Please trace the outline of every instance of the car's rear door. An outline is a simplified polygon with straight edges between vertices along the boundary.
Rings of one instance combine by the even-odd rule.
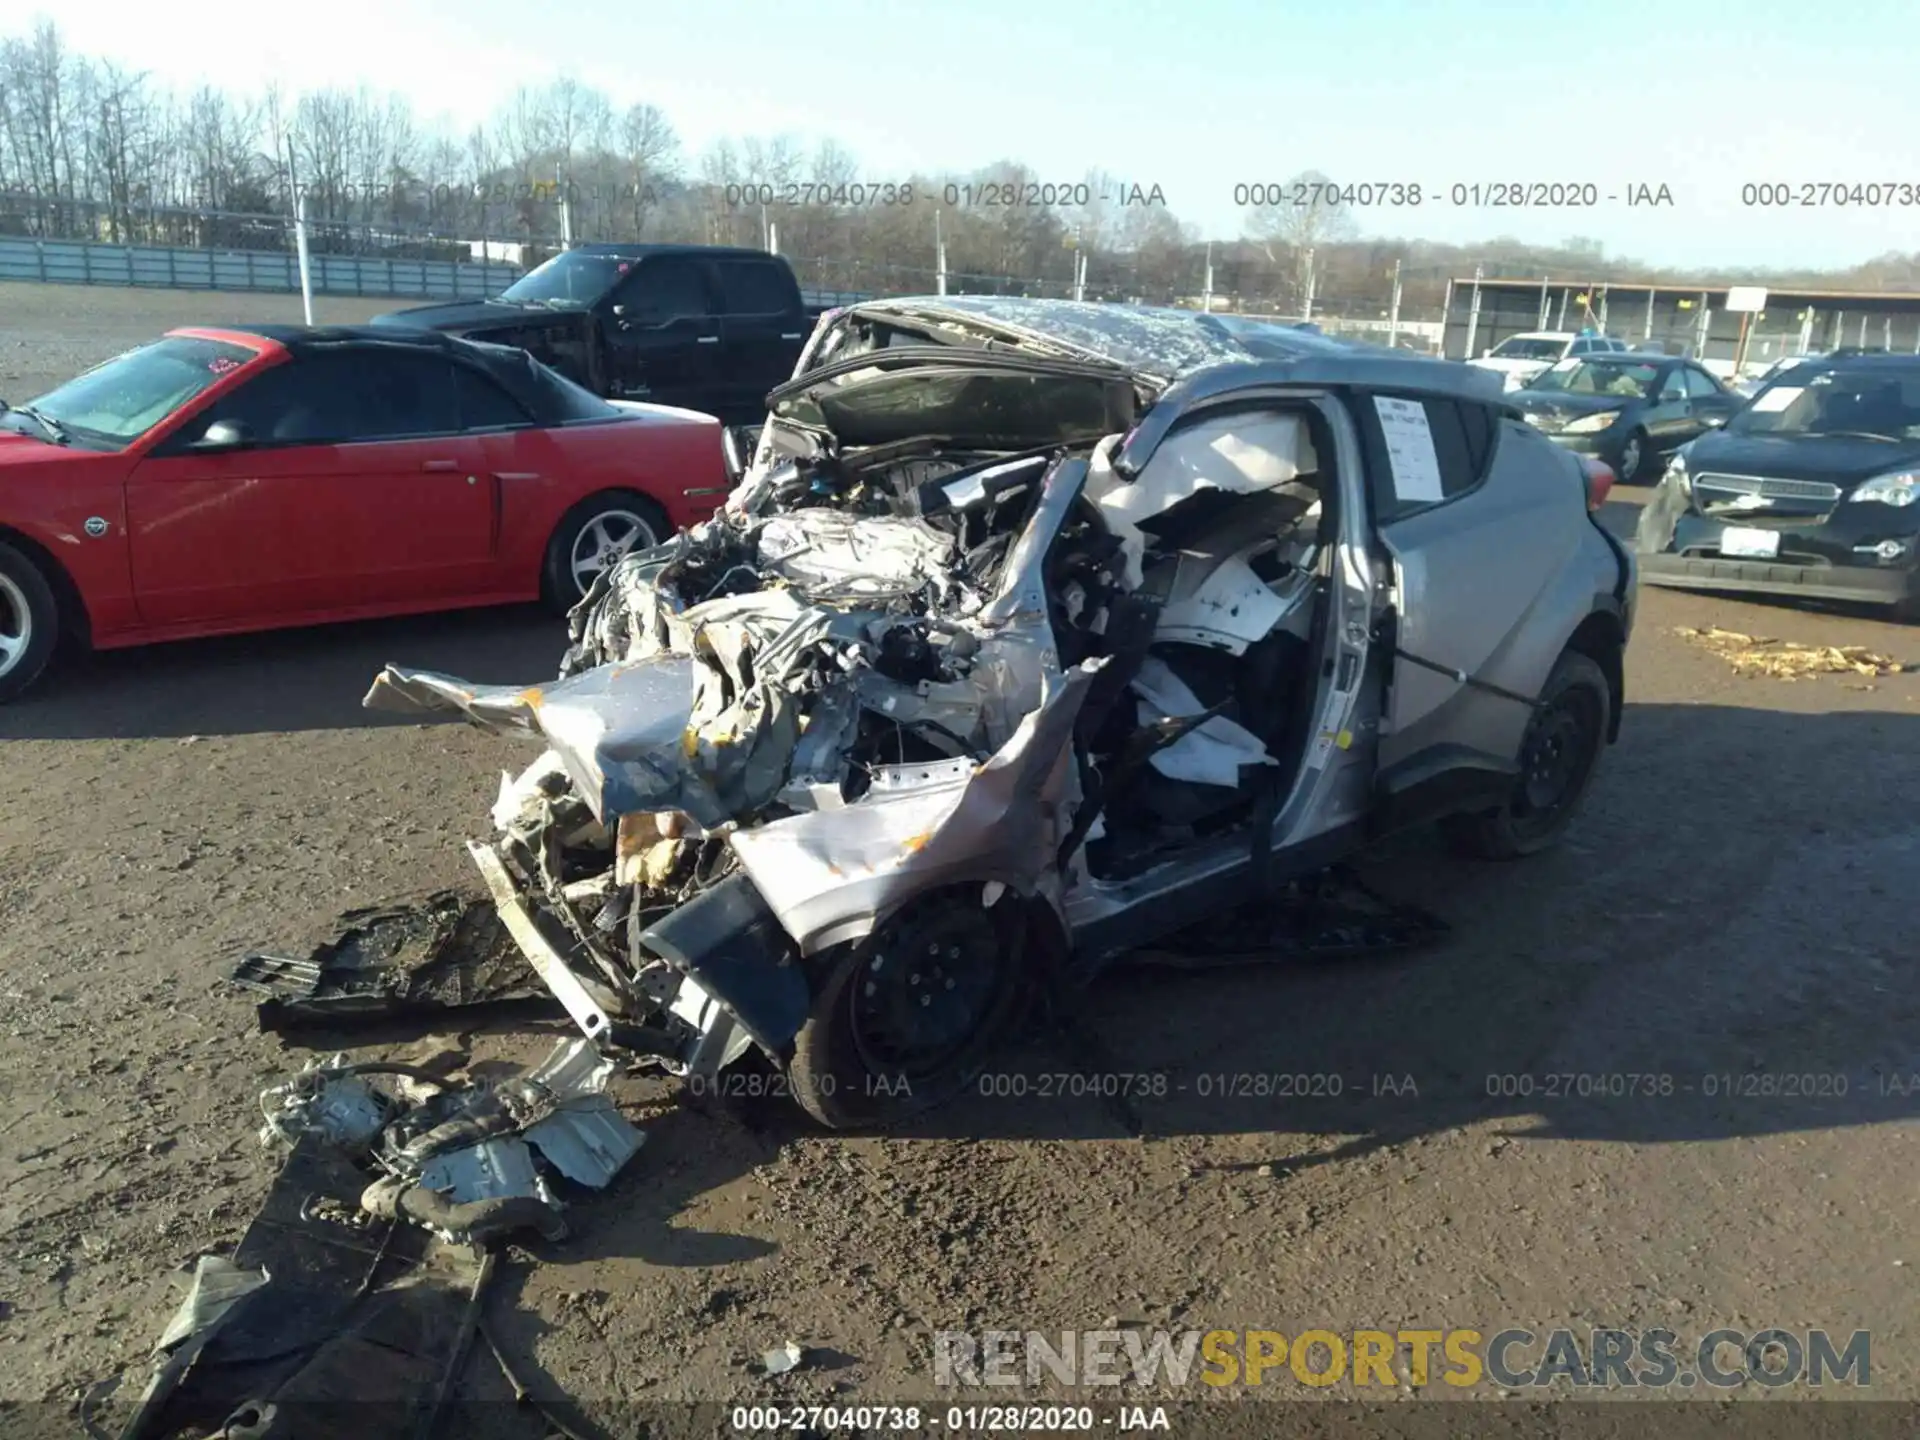
[[[128,511],[133,582],[142,621],[151,626],[266,623],[333,613],[430,605],[484,588],[493,533],[479,441],[460,432],[449,363],[442,357],[403,347],[369,345],[300,352],[223,397],[139,464],[128,479]],[[239,448],[209,452],[194,448],[210,424],[224,419],[243,425],[252,438]]]
[[[717,258],[714,262],[723,313],[724,361],[720,378],[725,407],[720,416],[728,424],[753,424],[765,419],[765,395],[789,379],[807,331],[791,273],[777,258],[745,256]]]
[[[1498,769],[1516,757],[1530,711],[1498,690],[1531,695],[1555,657],[1566,628],[1541,623],[1542,610],[1563,605],[1561,576],[1577,553],[1586,519],[1582,487],[1569,456],[1530,428],[1475,402],[1401,395],[1366,395],[1356,405],[1375,529],[1392,560],[1395,584],[1390,624],[1395,651],[1380,750],[1381,773],[1409,785],[1449,770]]]

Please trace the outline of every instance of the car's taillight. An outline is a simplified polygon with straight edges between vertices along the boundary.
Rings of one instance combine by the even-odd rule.
[[[1588,457],[1579,457],[1586,476],[1588,501],[1587,506],[1589,512],[1597,512],[1606,502],[1615,481],[1614,472],[1604,462]]]

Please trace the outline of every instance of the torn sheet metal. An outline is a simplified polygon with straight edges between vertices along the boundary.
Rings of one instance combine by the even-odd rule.
[[[614,1072],[614,1064],[586,1039],[579,1038],[560,1042],[545,1060],[521,1077],[520,1083],[542,1090],[558,1105],[602,1095]]]
[[[818,699],[796,743],[788,770],[788,779],[776,798],[796,810],[835,809],[844,803],[843,789],[848,767],[847,755],[857,737],[860,718],[860,702],[854,686],[838,686]]]
[[[226,1256],[204,1255],[197,1260],[186,1297],[152,1348],[156,1356],[191,1337],[210,1334],[241,1299],[268,1284],[270,1278],[264,1269],[243,1269]]]
[[[526,1141],[512,1136],[437,1154],[421,1170],[418,1183],[460,1205],[505,1198],[534,1198],[552,1206],[554,1198],[535,1170],[532,1154]]]
[[[1225,716],[1215,716],[1154,753],[1149,762],[1153,768],[1172,780],[1231,788],[1238,785],[1242,766],[1278,764],[1258,737]],[[1143,662],[1130,687],[1139,698],[1139,721],[1143,725],[1204,714],[1207,709],[1161,657],[1150,654]]]
[[[879,913],[934,885],[961,879],[996,879],[1029,893],[1053,862],[1053,852],[1066,834],[1071,731],[1089,686],[1105,661],[1091,660],[1056,678],[1050,676],[1037,709],[1027,715],[1006,745],[963,778],[943,774],[920,787],[870,794],[841,810],[799,815],[733,834],[729,842],[742,865],[803,954],[869,933]]]
[[[408,713],[457,710],[492,728],[531,730],[545,735],[592,814],[603,821],[631,810],[684,810],[705,825],[720,825],[730,818],[727,808],[688,763],[683,744],[696,702],[695,661],[685,656],[660,656],[623,665],[602,665],[571,678],[533,687],[472,686],[448,676],[390,666],[377,678],[363,703],[369,708]]]
[[[524,1131],[525,1140],[570,1181],[595,1189],[603,1189],[640,1149],[646,1136],[621,1116],[610,1098],[603,1095],[589,1095],[573,1101]]]
[[[922,681],[910,686],[870,670],[859,673],[854,683],[860,704],[904,725],[929,726],[952,739],[959,749],[972,749],[980,744],[984,702],[981,686],[967,681]]]
[[[568,774],[565,763],[556,751],[547,749],[516,776],[503,772],[498,796],[489,813],[496,830],[507,831],[520,824],[537,819],[541,806],[563,786]]]

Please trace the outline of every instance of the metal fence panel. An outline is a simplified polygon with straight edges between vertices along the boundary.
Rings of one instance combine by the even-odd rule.
[[[123,246],[73,241],[46,241],[0,235],[0,281],[240,291],[299,292],[297,257],[284,252]],[[521,273],[519,267],[498,260],[482,264],[451,261],[317,254],[309,258],[314,293],[438,299],[484,298],[497,293]]]

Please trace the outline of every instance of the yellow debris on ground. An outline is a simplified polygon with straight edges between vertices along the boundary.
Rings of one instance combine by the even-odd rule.
[[[1797,680],[1819,674],[1852,674],[1872,677],[1906,672],[1912,668],[1863,646],[1833,646],[1807,645],[1720,629],[1679,626],[1673,632],[1717,654],[1742,676],[1763,675],[1786,680]]]

